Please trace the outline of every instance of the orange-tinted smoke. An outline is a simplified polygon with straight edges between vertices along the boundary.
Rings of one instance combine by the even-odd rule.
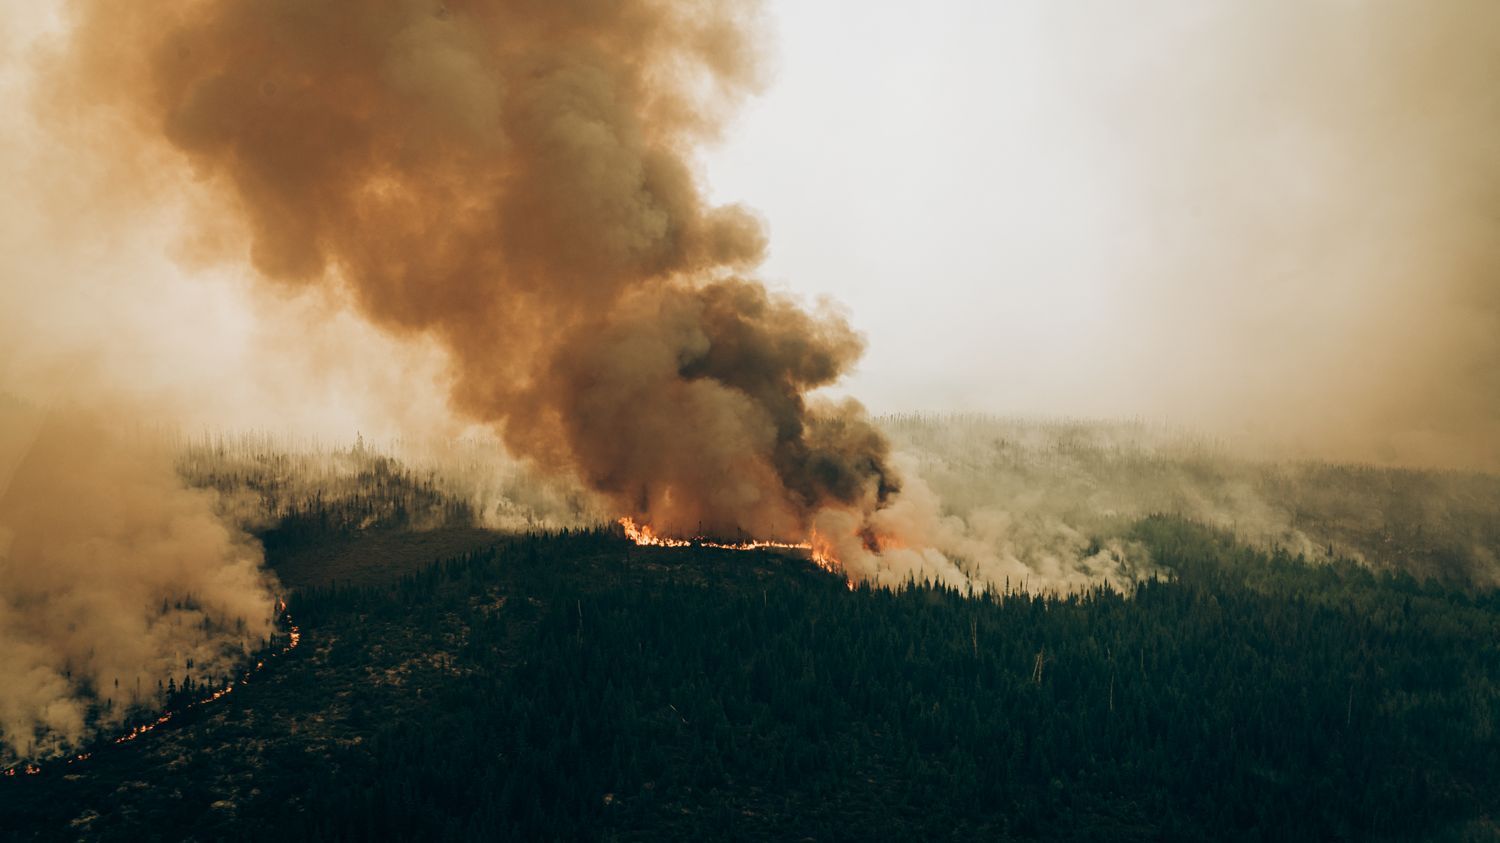
[[[451,353],[453,406],[502,430],[511,446],[549,467],[576,472],[627,512],[669,531],[794,535],[803,532],[821,504],[874,506],[895,488],[884,442],[855,405],[811,407],[804,394],[839,379],[861,352],[860,338],[836,314],[808,312],[742,275],[761,260],[766,239],[757,220],[742,208],[709,205],[696,182],[691,153],[758,82],[755,3],[647,0],[529,0],[308,2],[304,0],[142,0],[75,4],[76,28],[51,75],[50,93],[59,111],[82,107],[111,115],[112,143],[171,148],[211,190],[213,226],[241,230],[257,272],[286,285],[343,284],[366,317],[392,332],[433,336]]]

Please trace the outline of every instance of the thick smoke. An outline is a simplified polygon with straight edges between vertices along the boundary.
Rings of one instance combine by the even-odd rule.
[[[164,416],[189,420],[180,397],[203,399],[208,385],[223,383],[225,354],[208,339],[225,339],[227,319],[210,307],[215,285],[185,283],[160,248],[136,236],[159,221],[127,193],[101,189],[104,160],[76,154],[108,134],[54,134],[21,108],[0,124],[0,177],[13,200],[0,210],[0,765],[56,754],[119,722],[137,708],[156,709],[161,699],[158,682],[221,678],[270,631],[274,592],[259,567],[261,550],[223,520],[213,495],[188,490],[174,470],[171,446],[147,432]],[[46,9],[8,8],[0,21],[0,92],[11,102],[28,102],[34,73],[23,65],[33,39],[48,26]]]
[[[563,349],[544,381],[558,415],[554,420],[517,413],[531,453],[546,446],[554,424],[563,432],[585,479],[632,511],[677,533],[704,531],[720,535],[796,535],[805,533],[808,514],[825,504],[865,505],[883,502],[892,490],[884,440],[855,404],[807,403],[805,392],[833,382],[858,355],[862,344],[836,316],[815,317],[744,279],[727,279],[691,289],[672,286],[652,290],[584,329],[593,340]]]
[[[122,435],[102,416],[82,409],[44,413],[15,404],[0,406],[0,765],[22,758],[46,757],[78,744],[97,728],[119,723],[136,707],[154,708],[161,698],[159,682],[219,680],[234,674],[238,662],[272,632],[275,597],[261,566],[260,547],[219,518],[212,493],[187,489],[174,471],[171,452],[149,437]]]
[[[451,358],[452,403],[463,413],[499,428],[509,445],[550,469],[574,472],[628,513],[670,532],[805,536],[815,511],[830,506],[868,514],[898,489],[883,440],[856,405],[811,402],[806,393],[836,381],[860,355],[862,340],[829,309],[811,313],[741,274],[761,261],[765,239],[758,220],[741,208],[708,206],[696,182],[690,153],[717,132],[726,112],[757,85],[757,9],[750,3],[592,2],[365,2],[354,4],[225,0],[189,5],[170,2],[79,5],[76,28],[48,74],[50,102],[82,107],[142,161],[179,153],[207,189],[206,225],[215,232],[238,231],[259,274],[287,285],[342,285],[363,314],[392,333],[436,339]]]

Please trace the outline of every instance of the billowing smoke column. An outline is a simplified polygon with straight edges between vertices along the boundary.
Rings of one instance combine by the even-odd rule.
[[[867,423],[857,403],[808,405],[804,392],[833,381],[858,355],[861,345],[843,322],[833,317],[816,318],[746,279],[728,279],[693,288],[671,284],[627,299],[613,312],[582,328],[589,341],[571,341],[560,350],[536,397],[559,412],[555,419],[515,413],[528,453],[547,448],[553,425],[562,432],[586,481],[615,497],[627,513],[638,514],[670,532],[748,533],[761,538],[805,534],[810,514],[829,503],[864,508],[884,502],[894,490],[883,437]]]
[[[861,354],[861,340],[836,312],[809,312],[741,274],[761,261],[765,238],[759,222],[742,208],[709,206],[695,181],[690,154],[717,131],[725,112],[757,85],[754,4],[741,2],[490,0],[368,0],[336,3],[299,0],[145,1],[79,5],[78,27],[52,78],[59,102],[81,97],[116,116],[114,142],[166,143],[183,155],[215,199],[212,211],[243,231],[258,273],[289,285],[342,284],[365,316],[392,332],[436,337],[451,356],[451,400],[460,411],[497,426],[513,448],[554,470],[575,472],[627,514],[667,531],[804,538],[816,512],[827,507],[868,514],[897,490],[884,441],[855,404],[811,403],[806,393],[837,380]]]

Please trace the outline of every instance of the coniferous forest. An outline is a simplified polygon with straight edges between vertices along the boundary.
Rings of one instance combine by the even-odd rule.
[[[224,700],[190,711],[137,742],[98,748],[89,761],[0,780],[4,837],[19,839],[863,839],[1494,840],[1500,795],[1500,593],[1248,548],[1226,533],[1178,517],[1143,518],[1131,531],[1164,572],[1127,595],[1105,590],[1073,595],[968,594],[916,585],[900,591],[856,590],[794,555],[635,547],[610,530],[502,536],[451,557],[297,588],[289,608],[305,639]]]

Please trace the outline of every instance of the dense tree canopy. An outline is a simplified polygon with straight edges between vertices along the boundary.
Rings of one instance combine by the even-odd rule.
[[[310,644],[274,667],[272,681],[254,684],[154,747],[103,752],[80,774],[0,782],[0,809],[12,828],[63,836],[88,799],[91,833],[365,839],[750,837],[836,839],[911,837],[1259,839],[1361,839],[1479,833],[1500,807],[1493,784],[1500,769],[1500,594],[1449,589],[1342,563],[1320,566],[1243,547],[1224,534],[1178,519],[1146,518],[1134,531],[1171,575],[1123,594],[971,596],[917,585],[899,592],[856,590],[794,558],[707,550],[643,550],[604,532],[518,538],[430,566],[390,584],[305,588],[292,601]],[[124,795],[108,784],[135,778],[150,784]],[[247,766],[253,786],[226,787]]]

